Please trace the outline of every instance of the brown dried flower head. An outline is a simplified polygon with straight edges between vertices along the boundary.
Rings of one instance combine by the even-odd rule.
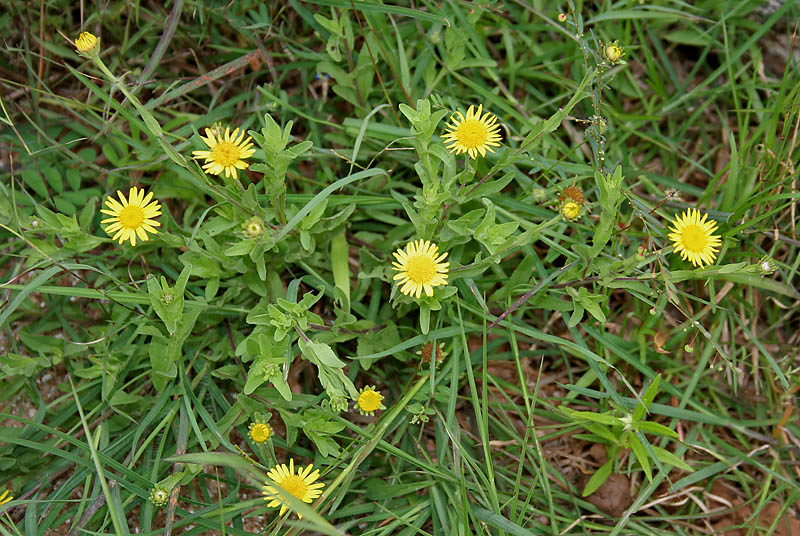
[[[584,202],[584,198],[582,190],[578,187],[573,185],[568,187],[563,190],[561,196],[561,200],[564,201],[570,200],[579,205],[582,205]]]

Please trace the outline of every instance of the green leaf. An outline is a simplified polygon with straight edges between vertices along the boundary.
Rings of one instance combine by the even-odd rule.
[[[41,176],[36,169],[29,168],[21,171],[21,176],[23,180],[41,199],[48,199],[47,189]]]
[[[693,468],[670,451],[656,446],[651,446],[656,456],[660,462],[676,467],[689,472],[694,472]]]
[[[37,374],[41,370],[51,365],[50,360],[43,356],[35,357],[31,357],[10,353],[0,361],[0,369],[6,374],[10,376],[16,376],[21,375],[30,378]]]
[[[630,447],[642,467],[649,482],[652,482],[652,475],[650,461],[646,449],[639,440],[636,435],[631,434],[629,438],[630,440]]]
[[[331,267],[336,289],[340,290],[343,298],[340,302],[340,305],[345,312],[350,312],[350,279],[349,256],[349,249],[345,232],[343,231],[333,236],[331,240],[330,251]]]
[[[623,425],[620,419],[608,413],[599,413],[573,410],[569,408],[561,407],[560,410],[574,420],[580,421],[585,420],[611,426],[618,425]]]
[[[346,364],[340,360],[329,345],[324,343],[307,342],[302,340],[297,343],[306,358],[315,363],[330,367],[341,368]]]
[[[643,432],[660,435],[666,436],[674,439],[678,439],[679,437],[678,433],[671,429],[658,423],[651,422],[645,421],[640,421],[636,426]]]
[[[592,243],[591,256],[593,257],[599,254],[607,244],[612,235],[615,222],[619,212],[619,206],[623,197],[621,188],[624,179],[621,166],[617,166],[612,174],[605,174],[599,171],[595,173],[595,180],[598,190],[598,197],[601,207],[600,219],[596,227]]]
[[[595,492],[607,479],[611,473],[613,465],[613,460],[609,460],[601,466],[590,478],[587,482],[581,496],[586,497]]]
[[[619,442],[619,438],[613,433],[612,428],[607,428],[606,426],[594,423],[586,423],[582,426],[590,432],[609,442],[610,445],[617,445]]]
[[[230,256],[238,256],[247,255],[251,252],[255,245],[255,241],[251,239],[243,239],[232,246],[225,250],[225,255]]]
[[[654,399],[658,392],[661,378],[660,372],[652,381],[642,397],[642,402],[635,409],[633,413],[633,421],[636,422],[641,420],[645,414],[646,410],[649,409],[650,405]]]
[[[183,314],[184,302],[184,292],[187,281],[192,269],[192,265],[186,265],[179,276],[174,288],[169,287],[165,278],[161,276],[161,285],[152,274],[148,275],[147,282],[148,292],[151,304],[154,310],[162,321],[170,334],[174,334],[178,328],[178,324]]]

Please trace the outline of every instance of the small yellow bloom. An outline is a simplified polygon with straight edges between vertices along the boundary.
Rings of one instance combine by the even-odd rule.
[[[558,17],[559,22],[565,22],[567,19],[567,14],[565,13],[560,13],[559,12]]]
[[[131,245],[135,247],[137,235],[143,242],[149,240],[148,233],[157,234],[155,227],[161,226],[159,222],[154,219],[161,214],[160,205],[157,201],[150,202],[153,196],[152,191],[145,196],[144,190],[134,187],[130,189],[128,199],[121,191],[117,191],[120,201],[109,196],[105,203],[108,209],[101,209],[101,212],[112,217],[101,220],[101,224],[111,224],[104,228],[106,232],[121,244],[126,240],[130,240]]]
[[[447,284],[449,262],[442,262],[448,254],[444,253],[437,257],[438,251],[438,246],[426,240],[420,240],[408,243],[405,250],[399,249],[393,254],[397,260],[392,262],[393,270],[401,272],[394,275],[393,279],[397,281],[401,293],[409,296],[414,295],[419,298],[423,289],[428,297],[433,296],[433,287]]]
[[[247,169],[250,165],[244,161],[255,153],[251,136],[245,137],[245,132],[237,127],[231,134],[229,126],[223,136],[221,132],[206,128],[205,132],[207,137],[201,137],[210,150],[193,151],[194,158],[203,158],[205,161],[202,167],[205,172],[214,175],[220,175],[224,172],[226,177],[237,177],[237,169]]]
[[[262,443],[268,441],[272,436],[272,431],[271,427],[267,424],[263,423],[252,423],[249,427],[249,435],[251,439],[257,443]]]
[[[447,124],[447,132],[442,137],[448,150],[457,154],[468,153],[470,158],[477,158],[478,152],[482,156],[486,156],[486,151],[494,152],[493,146],[500,146],[499,142],[501,138],[496,116],[488,112],[482,115],[482,104],[474,113],[474,106],[470,106],[465,117],[460,111],[451,116],[452,124]]]
[[[15,498],[11,495],[9,490],[5,490],[1,495],[0,493],[0,506],[1,506],[13,500]]]
[[[623,49],[615,42],[608,45],[604,47],[604,53],[606,58],[609,62],[614,63],[618,62],[621,58],[623,54]]]
[[[580,214],[580,206],[576,203],[572,201],[567,201],[562,205],[561,210],[561,214],[565,219],[570,220],[576,220]]]
[[[77,39],[75,39],[74,43],[77,49],[80,53],[89,55],[90,53],[94,52],[97,47],[99,43],[99,38],[89,32],[82,32]]]
[[[288,468],[286,464],[278,464],[270,470],[267,475],[276,485],[264,484],[262,492],[266,501],[270,501],[267,506],[272,507],[281,506],[280,515],[284,514],[290,507],[289,503],[282,496],[277,487],[283,491],[306,503],[310,503],[321,495],[324,483],[314,483],[320,476],[319,470],[314,470],[313,464],[309,464],[305,469],[299,468],[295,474],[294,460],[290,459]],[[302,518],[302,515],[298,514],[298,518]]]
[[[707,221],[708,214],[703,214],[701,219],[701,213],[695,209],[688,209],[687,211],[676,217],[668,235],[674,246],[674,251],[680,254],[683,260],[688,260],[696,267],[701,267],[712,264],[716,258],[716,254],[721,244],[721,238],[713,234],[717,229],[717,223],[713,220]]]
[[[360,392],[359,396],[356,402],[356,407],[362,415],[373,415],[375,411],[379,410],[386,409],[382,403],[384,396],[376,390],[375,386],[365,386]]]

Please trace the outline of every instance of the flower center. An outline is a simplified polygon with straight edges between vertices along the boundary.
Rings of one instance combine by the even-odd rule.
[[[222,141],[213,148],[210,155],[213,161],[225,167],[232,166],[238,161],[240,160],[240,151],[238,146],[231,142],[227,141]]]
[[[281,487],[287,492],[293,496],[301,500],[304,500],[308,487],[305,481],[299,475],[290,475],[280,482]]]
[[[703,251],[707,246],[707,242],[708,240],[706,232],[699,226],[694,224],[690,224],[683,229],[681,236],[682,242],[685,249],[691,252],[695,252],[695,253]]]
[[[268,426],[262,423],[258,423],[251,429],[250,435],[253,440],[257,442],[263,442],[269,439],[270,434],[270,430]]]
[[[371,412],[379,409],[382,398],[381,394],[372,390],[368,390],[363,392],[359,395],[358,402],[360,409],[367,412]]]
[[[416,256],[408,259],[406,266],[406,271],[409,277],[414,283],[421,284],[427,284],[433,279],[436,273],[435,265],[432,259],[426,256]]]
[[[479,121],[474,119],[466,119],[460,124],[455,132],[457,141],[468,149],[482,146],[486,143],[489,133],[487,127]]]
[[[144,212],[140,206],[128,205],[121,210],[118,217],[120,223],[123,228],[134,229],[139,228],[145,219]]]

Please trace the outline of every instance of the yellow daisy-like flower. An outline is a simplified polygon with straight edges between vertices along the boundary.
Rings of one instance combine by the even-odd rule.
[[[0,493],[0,506],[1,506],[13,500],[15,498],[10,494],[9,490],[5,490],[1,495]]]
[[[160,205],[157,201],[151,201],[153,193],[149,193],[145,196],[144,190],[133,186],[130,190],[127,200],[122,191],[117,191],[120,201],[110,196],[106,200],[105,205],[109,208],[100,211],[112,217],[101,220],[101,224],[111,224],[104,228],[106,232],[121,244],[126,240],[130,240],[131,245],[135,247],[137,235],[142,241],[148,241],[148,233],[157,234],[155,227],[161,226],[159,222],[154,219],[161,214]]]
[[[356,403],[356,407],[362,415],[373,415],[375,411],[379,410],[386,409],[382,403],[384,396],[376,390],[375,386],[365,386],[360,392]]]
[[[674,227],[670,227],[668,237],[673,243],[675,252],[680,253],[682,260],[688,260],[696,267],[701,267],[712,264],[716,258],[716,254],[721,244],[721,238],[713,234],[717,229],[717,223],[713,220],[707,221],[708,214],[703,214],[701,219],[701,213],[695,209],[689,209],[681,215],[677,216],[674,222]]]
[[[428,297],[433,296],[433,287],[447,284],[449,262],[442,262],[448,254],[444,253],[437,257],[438,251],[438,246],[426,240],[420,240],[408,243],[404,251],[402,248],[397,250],[393,254],[397,260],[392,262],[393,269],[400,272],[392,278],[398,282],[401,293],[419,298],[423,289]]]
[[[267,506],[272,507],[281,506],[280,515],[284,514],[290,507],[289,503],[282,496],[276,487],[280,487],[282,491],[289,494],[306,503],[310,503],[321,495],[324,483],[314,483],[320,476],[319,470],[313,470],[313,464],[309,464],[305,469],[299,468],[296,474],[294,467],[294,460],[290,458],[288,467],[284,464],[280,464],[272,468],[267,474],[276,486],[268,484],[263,486],[264,500],[270,501]],[[302,514],[298,514],[298,518],[302,518]]]
[[[272,431],[271,427],[267,424],[263,423],[252,423],[249,427],[249,435],[251,439],[257,443],[261,443],[265,442],[270,439],[272,435]]]
[[[210,150],[193,151],[192,155],[196,158],[206,159],[202,167],[205,172],[215,175],[220,175],[224,172],[226,177],[236,177],[238,169],[247,169],[250,165],[243,160],[254,154],[253,144],[251,136],[245,137],[245,132],[237,128],[231,133],[228,126],[223,134],[208,128],[204,129],[207,137],[201,137]]]
[[[82,32],[77,39],[75,39],[74,43],[79,53],[87,54],[91,53],[98,45],[99,41],[98,37],[89,32]]]
[[[487,150],[493,152],[492,146],[499,146],[501,138],[496,116],[488,112],[482,115],[482,105],[474,113],[474,106],[470,106],[465,116],[458,112],[451,116],[452,124],[448,123],[446,134],[442,137],[448,150],[457,154],[468,153],[470,158],[477,158],[478,152],[481,156],[485,156]]]

